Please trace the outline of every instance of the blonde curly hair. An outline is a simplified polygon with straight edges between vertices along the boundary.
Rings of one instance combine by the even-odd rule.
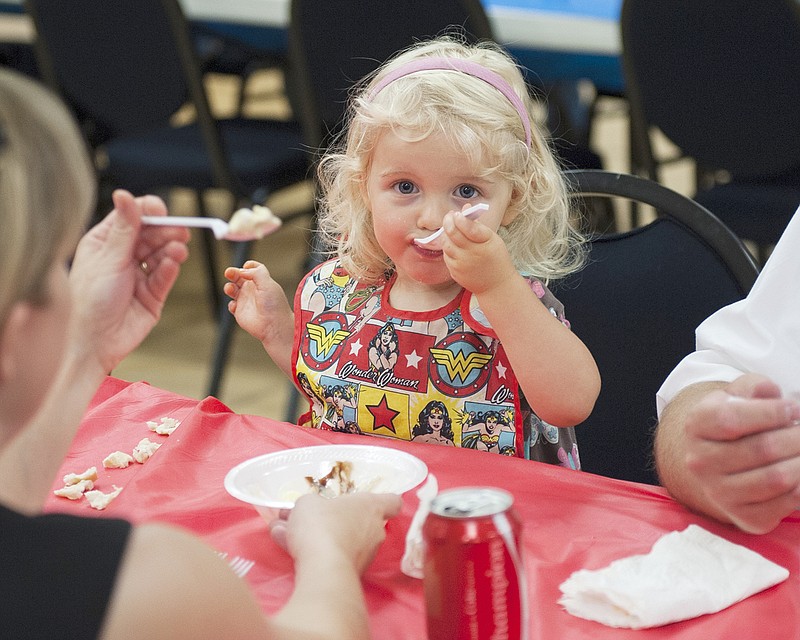
[[[354,88],[342,133],[318,164],[320,188],[318,227],[324,241],[351,275],[366,282],[377,280],[393,266],[374,236],[371,214],[361,196],[374,148],[384,131],[391,130],[404,139],[419,140],[437,132],[445,134],[485,175],[498,175],[513,186],[509,208],[517,213],[512,222],[498,231],[507,246],[517,271],[548,281],[579,269],[584,259],[584,238],[576,227],[576,217],[568,198],[568,191],[558,163],[534,117],[533,104],[518,65],[498,46],[490,41],[471,46],[451,35],[417,44],[395,57]],[[520,112],[495,87],[467,73],[433,70],[402,76],[373,96],[370,91],[392,70],[423,57],[457,58],[472,61],[501,76],[521,98],[531,124],[531,143],[529,148]]]

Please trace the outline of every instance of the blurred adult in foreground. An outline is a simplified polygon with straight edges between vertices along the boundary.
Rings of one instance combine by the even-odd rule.
[[[796,395],[800,390],[800,299],[797,289],[800,278],[800,213],[795,214],[747,298],[717,311],[696,329],[697,349],[678,365],[659,390],[657,401],[660,418],[655,441],[655,458],[660,479],[673,496],[693,509],[753,533],[768,533],[800,505],[800,396]]]
[[[384,536],[384,520],[400,510],[399,496],[356,495],[333,501],[312,496],[302,497],[290,516],[272,525],[273,537],[295,558],[295,590],[286,606],[272,617],[264,616],[247,587],[209,547],[184,531],[159,524],[134,525],[113,518],[91,519],[41,513],[42,506],[87,405],[103,378],[145,337],[158,320],[166,298],[187,255],[188,231],[179,228],[142,226],[141,215],[166,215],[164,203],[153,195],[136,198],[124,191],[114,193],[114,210],[79,240],[94,205],[96,185],[93,170],[75,123],[63,105],[44,88],[21,76],[0,68],[0,452],[0,599],[4,604],[0,619],[5,636],[17,638],[113,639],[364,638],[369,634],[360,577]]]

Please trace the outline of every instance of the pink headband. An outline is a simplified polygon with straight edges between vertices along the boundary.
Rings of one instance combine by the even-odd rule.
[[[522,122],[525,132],[527,146],[531,147],[531,127],[528,114],[522,101],[512,88],[510,84],[498,74],[477,63],[465,59],[441,57],[425,57],[405,64],[386,74],[370,91],[368,97],[370,101],[382,90],[388,85],[398,79],[420,71],[431,70],[439,70],[458,71],[477,78],[487,83],[502,93],[515,108]]]

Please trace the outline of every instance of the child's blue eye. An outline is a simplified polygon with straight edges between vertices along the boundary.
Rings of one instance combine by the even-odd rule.
[[[478,193],[476,188],[470,185],[463,185],[458,188],[458,193],[459,197],[463,198],[468,199],[475,197]]]
[[[401,181],[396,184],[396,189],[402,194],[410,194],[414,192],[414,184],[409,181]]]

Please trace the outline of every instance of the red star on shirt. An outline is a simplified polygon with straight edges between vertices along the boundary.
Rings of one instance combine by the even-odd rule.
[[[390,409],[385,393],[377,405],[367,406],[368,411],[372,414],[374,422],[373,427],[373,431],[381,428],[385,428],[393,433],[396,433],[396,429],[393,423],[394,418],[401,412]]]

